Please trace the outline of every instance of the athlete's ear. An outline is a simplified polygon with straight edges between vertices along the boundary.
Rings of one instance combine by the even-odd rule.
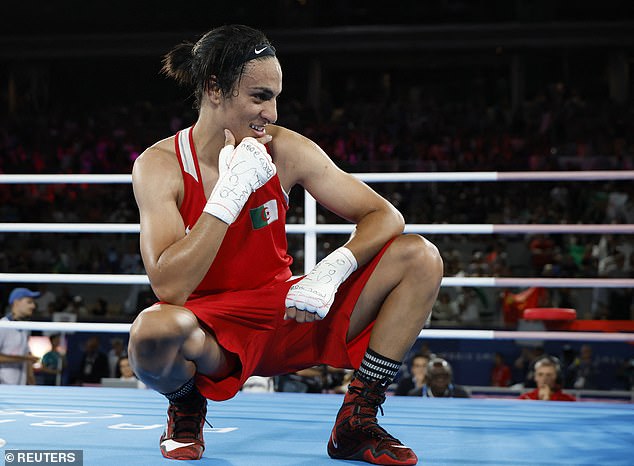
[[[205,87],[205,92],[209,98],[212,103],[217,104],[221,103],[222,97],[222,93],[215,76],[211,76],[207,83]]]

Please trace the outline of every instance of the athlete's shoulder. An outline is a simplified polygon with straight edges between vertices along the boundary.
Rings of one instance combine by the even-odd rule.
[[[148,148],[135,160],[133,168],[133,175],[143,172],[170,172],[175,170],[179,170],[178,160],[176,158],[176,153],[174,141],[175,136],[171,136],[157,142]]]
[[[295,157],[300,152],[315,150],[320,150],[316,143],[299,133],[285,127],[276,125],[269,125],[266,132],[272,136],[271,142],[267,144],[271,149],[274,160],[276,156],[284,157],[289,155]]]

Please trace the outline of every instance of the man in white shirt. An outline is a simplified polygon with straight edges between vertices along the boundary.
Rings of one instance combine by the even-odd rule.
[[[34,384],[34,376],[31,364],[39,359],[30,354],[28,346],[29,331],[0,327],[0,384],[10,384],[17,385]],[[9,300],[10,312],[0,319],[0,321],[11,321],[28,320],[32,315],[36,306],[34,299],[39,297],[40,293],[24,288],[16,288],[10,293]]]

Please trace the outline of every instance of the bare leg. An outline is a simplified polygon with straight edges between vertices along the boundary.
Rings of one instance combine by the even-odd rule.
[[[352,314],[347,340],[353,339],[376,317],[369,344],[372,349],[384,356],[397,361],[402,361],[424,326],[438,293],[443,273],[443,264],[439,252],[433,244],[418,235],[403,235],[395,240],[384,254],[361,294]]]
[[[332,458],[367,461],[374,464],[413,465],[418,461],[416,454],[409,448],[393,437],[377,424],[377,412],[384,399],[388,384],[423,327],[438,293],[443,271],[443,264],[437,249],[428,241],[417,235],[405,235],[396,239],[385,252],[363,290],[352,314],[347,337],[349,341],[358,335],[372,320],[376,319],[369,341],[369,349],[349,386],[336,420],[327,447],[328,453]]]
[[[220,379],[230,373],[235,364],[235,358],[219,346],[214,336],[201,327],[193,313],[186,309],[178,306],[159,304],[142,311],[132,324],[128,349],[130,362],[137,377],[149,387],[163,393],[169,393],[178,389],[198,372]]]

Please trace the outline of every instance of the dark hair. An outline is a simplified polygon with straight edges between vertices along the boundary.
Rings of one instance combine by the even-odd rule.
[[[195,43],[187,41],[176,46],[164,56],[163,61],[162,72],[184,86],[193,87],[196,108],[199,110],[203,93],[214,87],[218,88],[225,98],[231,96],[242,75],[246,61],[260,57],[252,58],[252,49],[259,45],[272,45],[263,32],[244,25],[225,25],[213,29],[206,33]],[[272,56],[263,54],[261,58]]]

